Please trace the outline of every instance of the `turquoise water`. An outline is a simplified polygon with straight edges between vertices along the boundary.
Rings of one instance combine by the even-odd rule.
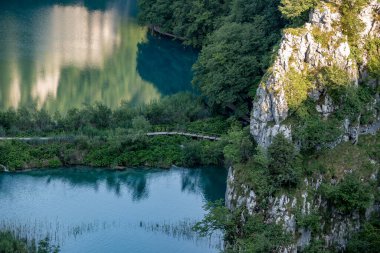
[[[219,234],[211,238],[200,238],[191,230],[191,226],[202,218],[205,213],[203,206],[206,202],[223,198],[226,185],[226,170],[219,168],[189,169],[173,168],[169,170],[153,169],[132,169],[124,171],[111,171],[96,169],[72,168],[74,169],[44,170],[10,174],[6,173],[0,174],[0,228],[19,229],[21,234],[29,237],[42,238],[49,234],[55,244],[59,244],[62,252],[78,253],[89,252],[95,253],[112,252],[131,252],[142,253],[169,252],[178,253],[217,252],[222,242]]]
[[[192,76],[191,68],[197,57],[197,52],[189,48],[184,48],[180,43],[152,36],[146,27],[138,25],[136,18],[137,14],[137,0],[41,0],[13,0],[11,1],[0,1],[0,111],[10,108],[17,109],[24,106],[31,107],[44,108],[53,113],[57,111],[64,112],[71,108],[100,102],[114,108],[124,102],[133,106],[145,104],[162,97],[182,91],[192,90],[191,82]]]

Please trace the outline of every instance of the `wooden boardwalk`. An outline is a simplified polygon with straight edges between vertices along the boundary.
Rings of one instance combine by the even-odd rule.
[[[58,136],[56,137],[0,137],[0,141],[10,141],[12,140],[26,142],[39,142],[70,141],[74,141],[76,137],[72,136]],[[218,136],[204,135],[195,133],[181,132],[176,132],[172,131],[174,132],[150,132],[145,135],[150,136],[170,136],[174,135],[191,137],[191,138],[208,140],[215,141],[219,141],[222,139]]]
[[[55,137],[0,137],[0,141],[13,141],[11,140],[26,142],[52,142],[56,141],[61,142],[70,142],[74,141],[74,137],[70,136],[57,136]]]
[[[198,139],[202,139],[216,141],[220,141],[221,139],[221,137],[205,135],[193,133],[181,132],[151,132],[146,134],[148,135],[146,136],[168,136],[172,135],[185,136]]]

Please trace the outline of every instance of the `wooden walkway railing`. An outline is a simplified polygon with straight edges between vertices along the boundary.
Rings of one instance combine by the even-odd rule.
[[[146,134],[148,135],[146,136],[165,136],[174,135],[185,136],[200,139],[211,140],[216,141],[220,141],[221,139],[221,137],[215,136],[211,136],[199,134],[194,133],[180,132],[151,132]]]

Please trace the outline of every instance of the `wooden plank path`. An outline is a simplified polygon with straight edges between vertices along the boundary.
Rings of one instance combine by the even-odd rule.
[[[37,141],[39,142],[60,141],[72,141],[76,138],[72,136],[62,136],[60,137],[0,137],[0,141],[9,141],[13,140],[27,142],[33,142]],[[191,137],[192,138],[208,140],[215,141],[220,141],[221,139],[220,137],[216,136],[204,135],[195,133],[181,132],[150,132],[145,135],[150,136],[169,136],[174,135]]]
[[[25,142],[32,142],[36,141],[40,142],[59,141],[73,141],[74,139],[74,137],[70,136],[58,136],[54,137],[0,137],[0,141],[9,141],[13,140]]]
[[[200,139],[210,140],[215,141],[220,141],[222,137],[203,135],[194,133],[180,132],[151,132],[146,134],[148,135],[146,136],[165,136],[174,135],[185,136]]]

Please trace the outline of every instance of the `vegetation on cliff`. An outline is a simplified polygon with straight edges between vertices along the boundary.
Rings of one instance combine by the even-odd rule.
[[[241,196],[252,188],[257,205],[252,212],[256,215],[248,215],[246,208],[240,207],[231,212],[219,202],[207,206],[209,213],[195,228],[204,234],[216,229],[224,230],[227,246],[226,251],[243,252],[274,252],[295,244],[298,234],[292,235],[283,229],[283,224],[265,216],[265,212],[276,197],[291,196],[299,199],[306,191],[308,200],[321,199],[327,204],[307,214],[299,202],[288,206],[295,215],[295,225],[310,230],[311,235],[310,245],[300,250],[307,252],[334,252],[334,245],[325,245],[320,235],[331,226],[331,217],[332,212],[345,217],[357,213],[362,217],[366,209],[379,199],[378,191],[380,135],[362,137],[354,143],[343,143],[336,146],[342,136],[344,121],[366,125],[374,123],[380,105],[373,99],[379,94],[380,52],[378,39],[368,38],[364,45],[360,45],[358,36],[363,26],[357,15],[369,0],[341,0],[340,4],[328,2],[328,6],[337,10],[342,17],[340,26],[352,49],[350,57],[360,64],[361,54],[367,54],[369,77],[374,78],[376,85],[367,85],[367,79],[358,84],[352,81],[344,70],[332,62],[327,66],[311,70],[305,67],[302,72],[294,69],[288,72],[285,81],[285,97],[289,106],[289,116],[285,122],[292,126],[292,140],[278,133],[267,150],[257,147],[241,119],[246,119],[259,82],[265,78],[281,35],[281,29],[285,27],[297,36],[305,30],[297,27],[302,24],[310,11],[324,1],[308,0],[255,1],[245,0],[223,1],[178,1],[140,0],[140,22],[158,27],[160,31],[173,34],[188,44],[202,49],[194,68],[195,76],[193,82],[202,91],[203,98],[188,94],[179,94],[141,108],[132,109],[125,105],[114,111],[100,104],[70,111],[65,115],[50,115],[44,111],[22,109],[0,113],[0,134],[5,135],[75,135],[74,141],[57,144],[37,144],[11,141],[0,143],[0,163],[12,168],[85,164],[104,167],[155,166],[167,167],[173,164],[188,166],[229,164],[234,166],[237,186],[247,186],[238,190]],[[362,229],[353,235],[346,248],[347,252],[374,252],[378,244],[378,219],[375,215],[372,221],[362,222]],[[182,130],[223,135],[222,142],[215,142],[191,140],[185,137],[147,137],[146,132],[156,130]],[[323,115],[316,105],[324,105],[325,101],[312,99],[310,92],[317,87],[322,99],[331,98],[333,110]],[[313,30],[313,36],[322,47],[328,46],[329,39],[319,30]]]

